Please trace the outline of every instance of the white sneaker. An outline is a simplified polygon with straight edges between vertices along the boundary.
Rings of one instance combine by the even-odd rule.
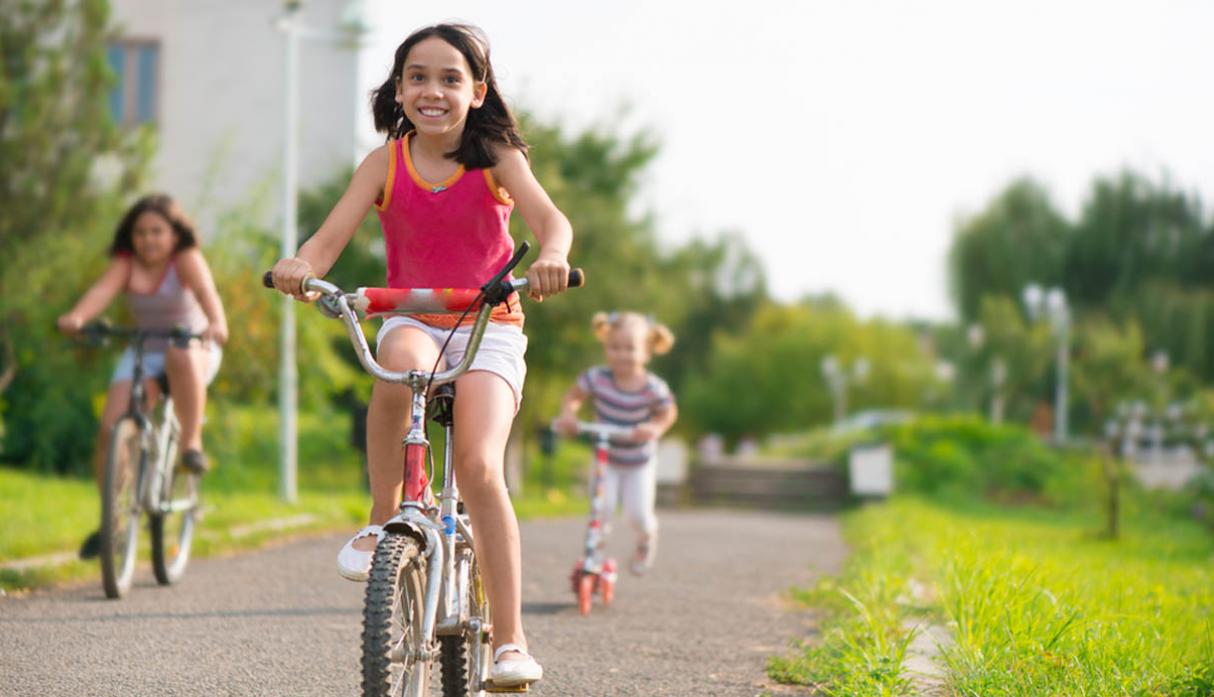
[[[516,644],[504,644],[496,649],[494,653],[494,663],[490,677],[490,682],[499,687],[512,687],[526,685],[541,680],[543,673],[542,668],[526,651],[523,647]],[[499,660],[500,655],[510,651],[515,651],[521,654],[522,658],[515,658],[507,660]]]
[[[340,551],[337,560],[337,568],[340,575],[349,580],[356,581],[364,581],[368,579],[374,553],[374,550],[364,551],[354,548],[353,543],[358,540],[367,537],[375,537],[377,542],[382,539],[383,535],[382,527],[378,525],[368,525],[362,529],[346,543]]]

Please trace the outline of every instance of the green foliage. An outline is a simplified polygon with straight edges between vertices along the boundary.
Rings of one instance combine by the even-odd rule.
[[[1063,287],[1076,317],[1082,320],[1108,319],[1119,326],[1140,326],[1144,350],[1166,349],[1174,364],[1207,381],[1214,378],[1214,354],[1207,345],[1214,321],[1214,221],[1205,214],[1200,198],[1173,189],[1166,180],[1160,185],[1128,170],[1115,176],[1095,179],[1078,220],[1065,220],[1040,186],[1024,179],[1013,183],[981,213],[961,223],[951,252],[952,285],[962,317],[969,322],[979,317],[985,299],[1002,296],[1015,305],[1025,285],[1034,282]]]
[[[977,318],[984,299],[991,296],[1020,297],[1021,289],[1030,282],[1053,285],[1059,283],[1066,252],[1068,224],[1056,210],[1044,188],[1030,179],[1023,178],[1013,182],[989,204],[983,212],[961,223],[950,252],[953,292],[963,319],[968,321]]]
[[[933,380],[932,366],[914,334],[906,328],[879,320],[861,322],[837,304],[808,302],[783,307],[769,303],[759,308],[743,331],[736,333],[716,332],[704,369],[688,379],[682,400],[684,417],[694,429],[718,432],[732,439],[747,434],[758,436],[801,429],[807,425],[829,421],[832,414],[830,394],[820,370],[822,358],[831,354],[839,356],[845,366],[864,356],[871,366],[866,382],[852,386],[849,403],[856,409],[866,406],[915,407]]]
[[[266,404],[276,394],[279,368],[279,336],[284,296],[263,288],[261,282],[262,273],[271,267],[279,254],[277,236],[253,222],[261,219],[259,202],[255,199],[233,209],[223,216],[205,250],[228,319],[230,334],[223,366],[210,392],[217,400]],[[371,383],[354,360],[342,323],[323,317],[313,306],[297,303],[295,307],[300,404],[303,409],[321,408],[343,391]]]
[[[1081,453],[1068,453],[1051,448],[1020,426],[995,426],[971,414],[946,416],[925,416],[906,424],[888,427],[887,434],[896,454],[896,480],[899,491],[962,499],[989,498],[1008,501],[1035,501],[1059,504],[1083,503],[1098,484],[1094,460]]]
[[[982,298],[976,323],[955,328],[947,354],[955,357],[958,369],[956,387],[962,405],[985,414],[995,391],[992,375],[995,361],[1002,361],[1004,368],[1004,380],[999,390],[1005,402],[1005,415],[1012,420],[1028,422],[1037,404],[1050,394],[1055,342],[1046,323],[1030,323],[1015,302],[1007,296],[993,295]],[[979,327],[983,340],[979,347],[969,346],[965,334],[971,327]]]
[[[112,81],[105,61],[108,13],[106,2],[87,0],[80,2],[21,2],[0,13],[0,158],[6,172],[0,180],[0,306],[0,364],[1,372],[14,371],[13,380],[0,397],[0,416],[4,421],[0,459],[46,470],[81,471],[93,439],[94,420],[88,394],[104,387],[97,357],[72,350],[54,330],[54,319],[74,301],[80,279],[93,278],[102,271],[113,224],[125,206],[126,192],[137,188],[150,152],[150,133],[122,131],[112,123],[105,98]]]
[[[112,122],[107,97],[114,80],[107,65],[105,49],[111,34],[108,3],[104,0],[10,2],[0,16],[0,162],[5,163],[0,185],[0,258],[9,259],[15,248],[40,237],[79,233],[81,228],[93,228],[97,212],[112,206],[115,193],[137,189],[150,146],[147,133],[123,131]]]

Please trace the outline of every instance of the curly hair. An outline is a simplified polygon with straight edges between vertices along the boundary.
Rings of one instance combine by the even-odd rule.
[[[166,194],[158,193],[145,196],[131,206],[118,224],[109,252],[111,256],[115,256],[134,253],[133,234],[136,220],[145,212],[155,212],[166,220],[177,236],[174,252],[178,252],[198,245],[194,226],[174,200]]]

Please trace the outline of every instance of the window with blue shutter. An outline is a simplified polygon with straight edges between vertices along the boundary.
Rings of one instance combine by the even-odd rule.
[[[156,122],[159,98],[159,42],[143,40],[123,40],[109,44],[107,52],[108,63],[116,78],[116,83],[111,90],[109,99],[110,109],[116,123],[129,126]]]

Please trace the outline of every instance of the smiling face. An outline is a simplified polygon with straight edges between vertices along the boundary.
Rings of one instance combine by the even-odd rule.
[[[650,359],[647,327],[640,321],[625,321],[612,328],[605,343],[607,361],[612,372],[618,375],[633,375],[641,371]]]
[[[136,218],[132,231],[131,239],[135,254],[143,264],[152,265],[165,261],[173,254],[178,242],[177,234],[165,217],[156,211],[145,211]]]
[[[421,41],[408,51],[397,86],[396,100],[402,107],[406,117],[420,134],[431,136],[462,135],[469,109],[481,107],[487,88],[486,83],[475,81],[467,61],[457,48],[438,37],[430,37]]]

